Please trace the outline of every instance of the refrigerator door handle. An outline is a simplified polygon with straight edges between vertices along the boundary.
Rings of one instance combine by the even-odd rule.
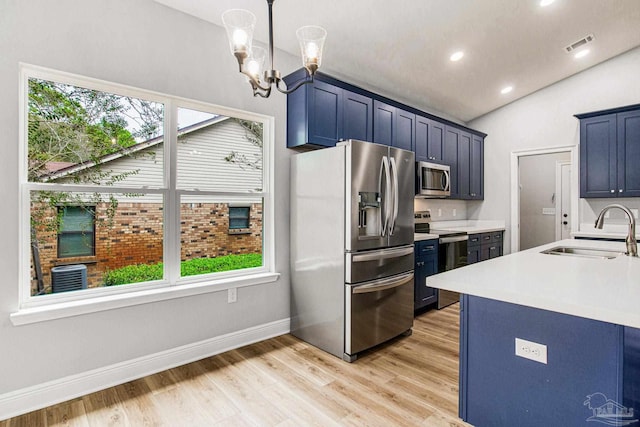
[[[361,285],[353,286],[352,290],[353,294],[358,294],[369,293],[395,288],[401,286],[411,281],[413,281],[414,277],[414,273],[410,272],[403,275],[399,277],[396,277],[381,279],[365,285]]]
[[[412,254],[414,250],[413,246],[410,247],[390,250],[388,249],[372,252],[370,253],[354,255],[352,258],[352,262],[363,262],[395,258],[404,256]]]
[[[389,227],[389,236],[393,235],[395,228],[398,215],[399,205],[399,193],[398,174],[397,165],[394,157],[390,157],[390,167],[392,174],[392,183],[393,181],[392,196],[393,201],[392,204],[392,210],[391,223]]]
[[[383,156],[381,163],[380,171],[379,184],[379,193],[382,193],[382,181],[384,175],[385,181],[384,195],[380,197],[382,197],[382,201],[384,204],[384,221],[382,221],[382,209],[380,209],[381,220],[382,228],[381,232],[381,236],[385,236],[387,232],[387,227],[391,226],[389,225],[389,201],[388,199],[390,191],[390,181],[389,164],[389,160],[387,156]]]

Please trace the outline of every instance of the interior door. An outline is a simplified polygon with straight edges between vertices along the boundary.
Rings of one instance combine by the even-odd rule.
[[[519,183],[520,187],[519,208],[519,225],[520,251],[556,241],[557,207],[556,170],[556,162],[570,162],[570,153],[568,152],[547,153],[523,156],[519,157]]]

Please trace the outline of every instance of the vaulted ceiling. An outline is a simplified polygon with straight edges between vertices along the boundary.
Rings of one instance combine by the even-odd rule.
[[[321,71],[333,76],[421,109],[443,113],[466,122],[640,45],[640,0],[558,0],[543,8],[538,0],[332,0],[276,0],[274,4],[275,47],[299,56],[295,30],[300,26],[313,24],[322,26],[328,31]],[[256,39],[267,44],[267,4],[265,0],[155,0],[160,3],[222,26],[221,15],[227,9],[242,8],[251,10],[257,16]],[[564,48],[588,35],[594,35],[593,41],[569,53]],[[464,57],[455,63],[449,59],[455,51],[464,51]],[[585,48],[590,50],[584,57],[575,58],[573,54]],[[500,90],[511,85],[514,90],[504,95]],[[285,74],[294,70],[279,70]]]

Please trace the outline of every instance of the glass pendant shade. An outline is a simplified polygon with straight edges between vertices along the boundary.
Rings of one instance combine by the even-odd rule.
[[[255,15],[248,10],[238,9],[232,9],[223,13],[222,20],[226,30],[232,54],[236,56],[240,55],[244,57],[249,56],[252,50],[253,33],[256,21]]]
[[[314,74],[316,70],[320,67],[324,42],[325,42],[327,32],[323,28],[318,26],[305,26],[300,28],[296,31],[296,35],[300,44],[303,66],[308,70],[310,74]]]
[[[260,81],[263,76],[264,65],[266,57],[266,50],[261,47],[254,45],[248,58],[245,63],[245,67],[244,71],[256,80]]]

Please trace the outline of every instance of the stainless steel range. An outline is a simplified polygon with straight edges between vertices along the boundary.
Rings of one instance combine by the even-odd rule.
[[[373,143],[350,140],[333,147],[295,155],[291,160],[291,333],[308,342],[347,361],[354,361],[358,353],[403,333],[410,333],[413,323],[413,279],[414,258],[413,245],[414,153]]]
[[[438,265],[438,272],[443,272],[467,265],[467,251],[468,236],[466,232],[431,228],[431,219],[430,210],[415,212],[414,216],[416,233],[427,233],[437,235],[439,242]],[[438,310],[442,308],[459,301],[459,293],[450,291],[438,290],[437,305]]]

